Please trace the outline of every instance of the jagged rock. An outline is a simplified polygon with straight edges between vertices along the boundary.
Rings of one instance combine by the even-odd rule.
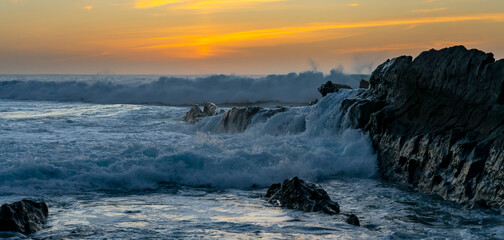
[[[325,96],[330,93],[338,92],[340,88],[341,89],[351,89],[351,87],[347,85],[341,84],[331,83],[333,82],[329,81],[319,87],[318,90],[322,95],[323,96]]]
[[[313,105],[317,104],[319,100],[317,99],[315,99],[311,101],[307,104],[311,106],[312,105]]]
[[[504,208],[504,60],[495,61],[492,54],[457,46],[437,51],[433,50],[424,52],[415,58],[403,56],[388,61],[377,67],[370,79],[371,87],[354,99],[342,102],[342,107],[348,112],[354,127],[361,128],[370,133],[373,144],[378,154],[378,160],[382,175],[386,179],[411,184],[421,191],[440,195],[444,198],[463,203]]]
[[[357,216],[353,214],[351,214],[351,216],[350,214],[346,220],[347,223],[352,225],[359,226],[360,226],[360,224],[359,220]]]
[[[246,129],[251,120],[251,117],[257,113],[263,108],[257,107],[234,107],[225,113],[221,120],[219,124],[219,128],[221,132],[227,132],[231,133],[242,132]]]
[[[279,183],[271,185],[266,195],[269,198],[267,202],[287,208],[300,210],[308,212],[316,212],[321,211],[328,214],[335,214],[341,212],[338,203],[332,201],[327,193],[317,184],[301,180],[297,177],[287,179],[280,185]]]
[[[210,103],[205,103],[204,106],[203,112],[209,116],[211,116],[221,113],[217,111],[217,105],[213,103],[208,102]]]
[[[362,79],[359,84],[359,88],[368,89],[370,84],[369,82],[363,79]]]
[[[182,120],[187,122],[190,123],[196,123],[202,119],[209,116],[213,116],[222,113],[222,111],[218,111],[217,109],[217,105],[213,103],[205,103],[204,106],[204,110],[202,111],[198,104],[194,104],[191,108],[182,119]]]
[[[48,216],[48,207],[46,203],[42,202],[36,202],[29,200],[23,200],[9,204],[2,204],[0,211],[0,231],[4,231],[19,232],[25,234],[29,234],[42,229],[43,220]]]

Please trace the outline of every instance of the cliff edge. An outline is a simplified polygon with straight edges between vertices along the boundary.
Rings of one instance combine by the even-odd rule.
[[[432,50],[421,53],[417,58],[403,56],[388,61],[377,67],[370,79],[370,88],[353,99],[347,99],[342,104],[353,123],[353,127],[369,132],[378,155],[379,165],[384,179],[411,184],[423,192],[438,194],[444,198],[466,204],[504,208],[504,60],[495,61],[493,54],[475,50],[467,50],[463,45],[439,50]]]

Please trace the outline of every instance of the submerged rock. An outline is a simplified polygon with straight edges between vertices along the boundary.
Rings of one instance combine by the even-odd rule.
[[[310,212],[317,212],[321,211],[328,214],[335,214],[341,212],[338,203],[332,201],[326,191],[321,188],[318,184],[313,183],[302,180],[296,177],[290,179],[286,179],[282,184],[279,183],[271,185],[266,195],[268,202],[282,207]]]
[[[333,82],[329,81],[319,87],[318,90],[322,95],[323,96],[325,96],[330,93],[334,93],[339,91],[339,89],[351,89],[351,87],[347,85],[341,84],[331,83]]]
[[[46,203],[42,202],[36,202],[29,200],[23,200],[9,204],[2,204],[0,211],[0,231],[4,231],[19,232],[25,234],[29,234],[42,229],[42,222],[48,215],[48,207]]]
[[[209,116],[213,116],[222,113],[222,111],[218,111],[217,109],[217,105],[213,103],[206,103],[205,102],[203,112],[201,109],[198,104],[193,104],[191,108],[182,119],[182,120],[187,122],[190,123],[196,123],[202,119]]]
[[[356,98],[345,100],[342,105],[355,127],[363,129],[369,133],[377,153],[381,173],[385,179],[411,184],[423,192],[433,193],[456,202],[504,208],[504,60],[496,61],[491,54],[458,46],[437,51],[433,50],[424,52],[415,58],[403,56],[388,61],[377,67],[370,79],[371,87]]]
[[[352,225],[359,226],[360,226],[360,222],[357,216],[353,214],[351,214],[351,216],[350,214],[346,220],[347,223]]]

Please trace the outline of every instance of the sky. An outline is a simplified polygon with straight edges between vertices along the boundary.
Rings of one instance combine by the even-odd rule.
[[[219,74],[243,74],[252,75],[275,74],[313,70],[328,72],[334,68],[342,69],[346,72],[367,74],[387,59],[402,55],[416,56],[423,51],[459,45],[494,53],[497,59],[504,58],[504,0],[218,0],[0,0],[0,74],[157,74],[180,75]]]

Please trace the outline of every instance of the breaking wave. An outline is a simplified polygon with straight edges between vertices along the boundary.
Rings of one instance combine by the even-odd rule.
[[[77,77],[70,75],[64,76],[45,77],[38,81],[36,76],[22,76],[2,77],[0,84],[0,98],[5,99],[80,102],[107,104],[147,104],[184,105],[207,102],[213,102],[218,104],[233,103],[250,103],[269,102],[292,103],[305,103],[319,96],[317,89],[321,84],[329,80],[349,85],[355,88],[361,78],[367,76],[355,75],[346,75],[337,71],[332,71],[328,76],[318,72],[291,73],[284,75],[271,75],[263,77],[253,77],[229,75],[216,75],[191,79],[180,77],[163,77],[153,81],[123,81],[124,76],[110,76],[105,79],[98,77],[93,81],[91,76]]]
[[[220,188],[249,187],[253,185],[264,186],[295,176],[314,181],[341,175],[364,177],[374,176],[377,172],[376,159],[368,136],[360,130],[348,129],[345,125],[346,116],[340,109],[340,102],[357,94],[358,90],[342,90],[337,93],[328,95],[312,106],[294,107],[270,117],[256,115],[245,132],[234,134],[220,134],[212,133],[218,126],[221,115],[206,118],[195,125],[187,124],[179,120],[189,108],[159,106],[90,104],[84,103],[63,103],[28,101],[4,101],[0,106],[0,192],[4,194],[95,191],[100,189],[111,190],[133,190],[156,189],[160,183],[171,183],[192,186],[210,186]]]

